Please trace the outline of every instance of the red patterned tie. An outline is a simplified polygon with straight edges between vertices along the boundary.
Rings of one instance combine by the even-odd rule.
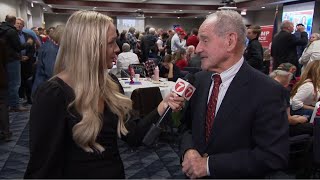
[[[217,103],[218,96],[219,92],[219,88],[222,81],[221,82],[221,78],[219,74],[215,74],[214,76],[213,74],[214,85],[212,89],[212,91],[208,105],[206,119],[205,132],[206,130],[206,142],[208,143],[209,138],[211,134],[211,131],[215,115],[215,114]]]

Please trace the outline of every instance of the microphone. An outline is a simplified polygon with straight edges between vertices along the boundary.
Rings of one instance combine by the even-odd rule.
[[[189,101],[196,89],[192,84],[193,84],[195,79],[193,75],[193,74],[188,73],[183,79],[179,78],[176,82],[176,83],[173,89],[171,90],[174,92],[188,101]],[[165,118],[172,112],[172,109],[168,106],[163,114],[155,124],[153,123],[148,131],[144,137],[142,142],[147,146],[149,146],[153,144],[156,138],[160,135],[161,131],[160,125]]]

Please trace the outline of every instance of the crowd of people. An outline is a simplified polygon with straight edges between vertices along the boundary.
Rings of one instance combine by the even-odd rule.
[[[271,47],[272,71],[266,71],[264,64],[264,51],[259,41],[261,27],[254,25],[247,27],[243,23],[241,15],[235,11],[218,11],[208,16],[199,28],[195,28],[189,33],[179,27],[167,31],[146,26],[145,32],[137,32],[134,27],[119,33],[110,17],[94,11],[78,11],[71,15],[66,25],[48,29],[45,34],[42,28],[25,29],[23,19],[8,15],[0,27],[1,64],[0,69],[0,103],[1,133],[5,140],[10,140],[9,118],[8,111],[27,111],[20,99],[25,99],[27,104],[32,104],[30,115],[30,152],[31,156],[25,176],[27,178],[125,178],[123,166],[117,145],[118,137],[131,144],[139,145],[150,126],[163,114],[169,105],[174,111],[184,110],[181,127],[181,160],[182,170],[188,178],[262,178],[272,172],[286,169],[289,157],[289,137],[304,134],[313,135],[313,125],[308,122],[320,97],[320,36],[316,33],[312,34],[309,41],[303,24],[297,24],[295,34],[293,24],[289,21],[282,21],[280,32],[274,36]],[[190,72],[195,74],[195,93],[184,108],[184,99],[171,92],[164,98],[156,109],[143,118],[135,117],[132,112],[132,101],[123,94],[121,85],[116,77],[106,70],[115,68],[117,73],[128,68],[132,64],[143,64],[147,66],[151,62],[160,69],[160,75],[174,81]]]

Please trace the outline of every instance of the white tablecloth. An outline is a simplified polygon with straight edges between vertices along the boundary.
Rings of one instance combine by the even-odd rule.
[[[124,82],[130,82],[130,79],[126,78],[119,78],[119,80],[122,85],[126,96],[130,98],[132,93],[135,89],[142,88],[155,87],[159,87],[160,89],[161,94],[163,98],[168,94],[170,93],[172,88],[175,84],[175,82],[170,81],[160,82],[159,84],[151,82],[144,78],[140,78],[139,82],[141,82],[141,84],[137,85],[136,84],[132,85]]]

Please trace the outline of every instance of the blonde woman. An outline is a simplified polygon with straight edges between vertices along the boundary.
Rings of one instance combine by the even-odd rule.
[[[303,65],[302,69],[301,71],[303,72],[308,63],[309,63],[320,57],[320,34],[316,33],[313,33],[310,37],[309,43],[308,44],[299,60],[299,63]]]
[[[128,120],[129,114],[133,104],[130,99],[119,93],[119,87],[105,71],[112,67],[112,63],[117,57],[119,49],[116,43],[116,29],[110,17],[94,11],[78,11],[71,15],[67,23],[62,37],[55,67],[55,76],[37,89],[30,115],[30,160],[24,178],[35,178],[39,179],[48,178],[52,179],[61,178],[103,178],[107,179],[125,178],[123,163],[120,157],[117,145],[117,137],[122,137],[130,143],[139,143],[148,129],[152,122],[156,121],[168,105],[175,110],[180,109],[182,105],[182,98],[170,94],[160,103],[158,107],[139,123]]]
[[[299,81],[293,88],[291,92],[291,103],[292,109],[293,114],[298,115],[307,115],[311,117],[314,107],[317,101],[319,101],[320,95],[320,59],[318,60],[312,61],[312,62],[308,64]]]

